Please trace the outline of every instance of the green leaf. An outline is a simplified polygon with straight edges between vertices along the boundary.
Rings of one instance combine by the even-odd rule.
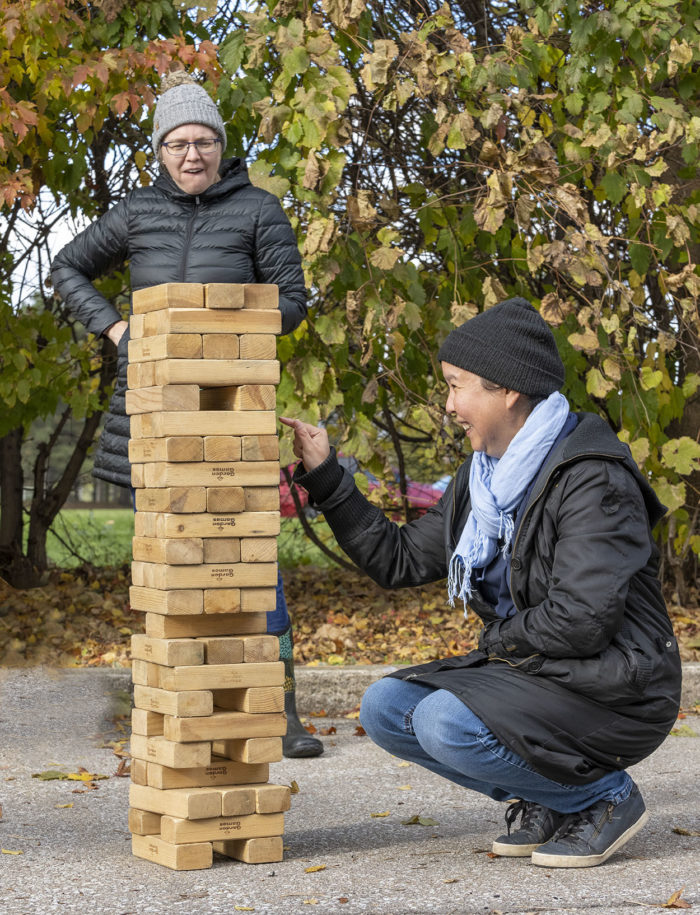
[[[664,462],[668,467],[681,475],[686,476],[700,469],[700,444],[687,436],[667,441],[661,449]]]

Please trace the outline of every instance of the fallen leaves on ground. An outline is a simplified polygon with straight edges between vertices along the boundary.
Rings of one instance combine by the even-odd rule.
[[[684,836],[696,837],[700,837],[700,831],[694,830],[690,830],[680,827],[673,827],[672,831],[677,834]]]
[[[412,825],[431,826],[435,826],[439,825],[439,822],[429,817],[426,817],[415,815],[407,819],[401,821],[404,826]]]
[[[20,850],[11,850],[2,848],[0,851],[2,854],[9,855],[20,855],[24,853]]]
[[[326,865],[316,865],[305,868],[305,873],[313,873],[321,871],[326,869]]]
[[[43,781],[56,780],[67,780],[87,782],[108,779],[109,775],[90,773],[81,767],[79,767],[77,772],[71,772],[67,773],[56,770],[46,770],[42,772],[32,774],[32,777]]]
[[[299,786],[296,780],[292,780],[292,781],[289,787],[290,787],[290,793],[293,794],[297,794],[301,791],[300,790]]]
[[[447,606],[445,584],[439,582],[417,588],[388,591],[381,588],[360,572],[304,566],[283,572],[286,596],[295,624],[294,660],[303,664],[415,664],[453,655],[463,655],[475,647],[481,623],[472,613],[465,621],[461,608]],[[128,598],[129,566],[97,569],[91,567],[49,571],[41,587],[18,591],[0,580],[0,666],[128,666],[130,636],[143,631],[144,614],[131,610]],[[700,661],[700,596],[693,590],[686,606],[669,608],[683,661]]]
[[[382,812],[373,812],[369,815],[373,818],[382,818],[390,816],[390,811],[386,811]]]
[[[684,909],[691,908],[692,904],[681,898],[685,885],[679,890],[675,891],[664,903],[637,903],[638,905],[651,908],[661,908]]]

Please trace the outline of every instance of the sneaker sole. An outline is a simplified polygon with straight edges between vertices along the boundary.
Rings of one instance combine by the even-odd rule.
[[[546,867],[561,867],[566,868],[595,866],[604,862],[638,832],[642,829],[649,819],[649,814],[646,810],[635,823],[601,854],[584,856],[548,854],[534,851],[531,859],[533,864]]]
[[[502,856],[509,857],[528,857],[538,848],[541,843],[523,845],[509,844],[493,841],[492,846],[492,853]]]

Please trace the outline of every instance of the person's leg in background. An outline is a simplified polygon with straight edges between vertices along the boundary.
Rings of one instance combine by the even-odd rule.
[[[321,755],[324,749],[321,741],[311,736],[306,730],[299,719],[296,707],[292,625],[285,598],[281,573],[278,572],[276,603],[276,610],[267,613],[267,633],[278,636],[280,649],[279,658],[284,662],[285,672],[284,690],[285,708],[287,719],[287,732],[283,739],[283,756],[290,758],[313,757]]]

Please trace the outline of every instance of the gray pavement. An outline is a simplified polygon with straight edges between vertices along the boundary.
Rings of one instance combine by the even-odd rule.
[[[700,832],[698,785],[700,738],[670,737],[654,756],[632,769],[652,816],[648,826],[604,866],[579,871],[536,868],[525,859],[489,858],[490,842],[502,829],[504,806],[445,782],[417,766],[406,766],[355,733],[356,721],[336,716],[357,704],[359,693],[380,670],[332,671],[310,668],[300,672],[300,697],[307,711],[326,709],[331,716],[313,721],[320,727],[336,726],[337,733],[324,737],[325,755],[314,760],[286,760],[272,767],[271,781],[300,785],[285,825],[285,859],[281,864],[247,865],[218,857],[209,871],[174,872],[131,856],[127,820],[128,779],[113,776],[119,761],[110,748],[100,748],[114,733],[114,716],[126,708],[129,671],[32,669],[0,670],[0,848],[17,854],[0,854],[0,912],[7,915],[47,915],[51,913],[111,915],[268,913],[334,912],[403,915],[410,913],[454,913],[563,915],[588,912],[637,915],[646,907],[659,908],[674,892],[684,887],[683,900],[700,907],[700,838],[676,833],[674,828]],[[98,789],[75,794],[80,782],[34,780],[31,774],[54,768],[73,773],[80,767],[112,777],[98,782]],[[433,819],[438,825],[402,825],[416,815]],[[700,733],[700,719],[691,716],[681,723]]]

